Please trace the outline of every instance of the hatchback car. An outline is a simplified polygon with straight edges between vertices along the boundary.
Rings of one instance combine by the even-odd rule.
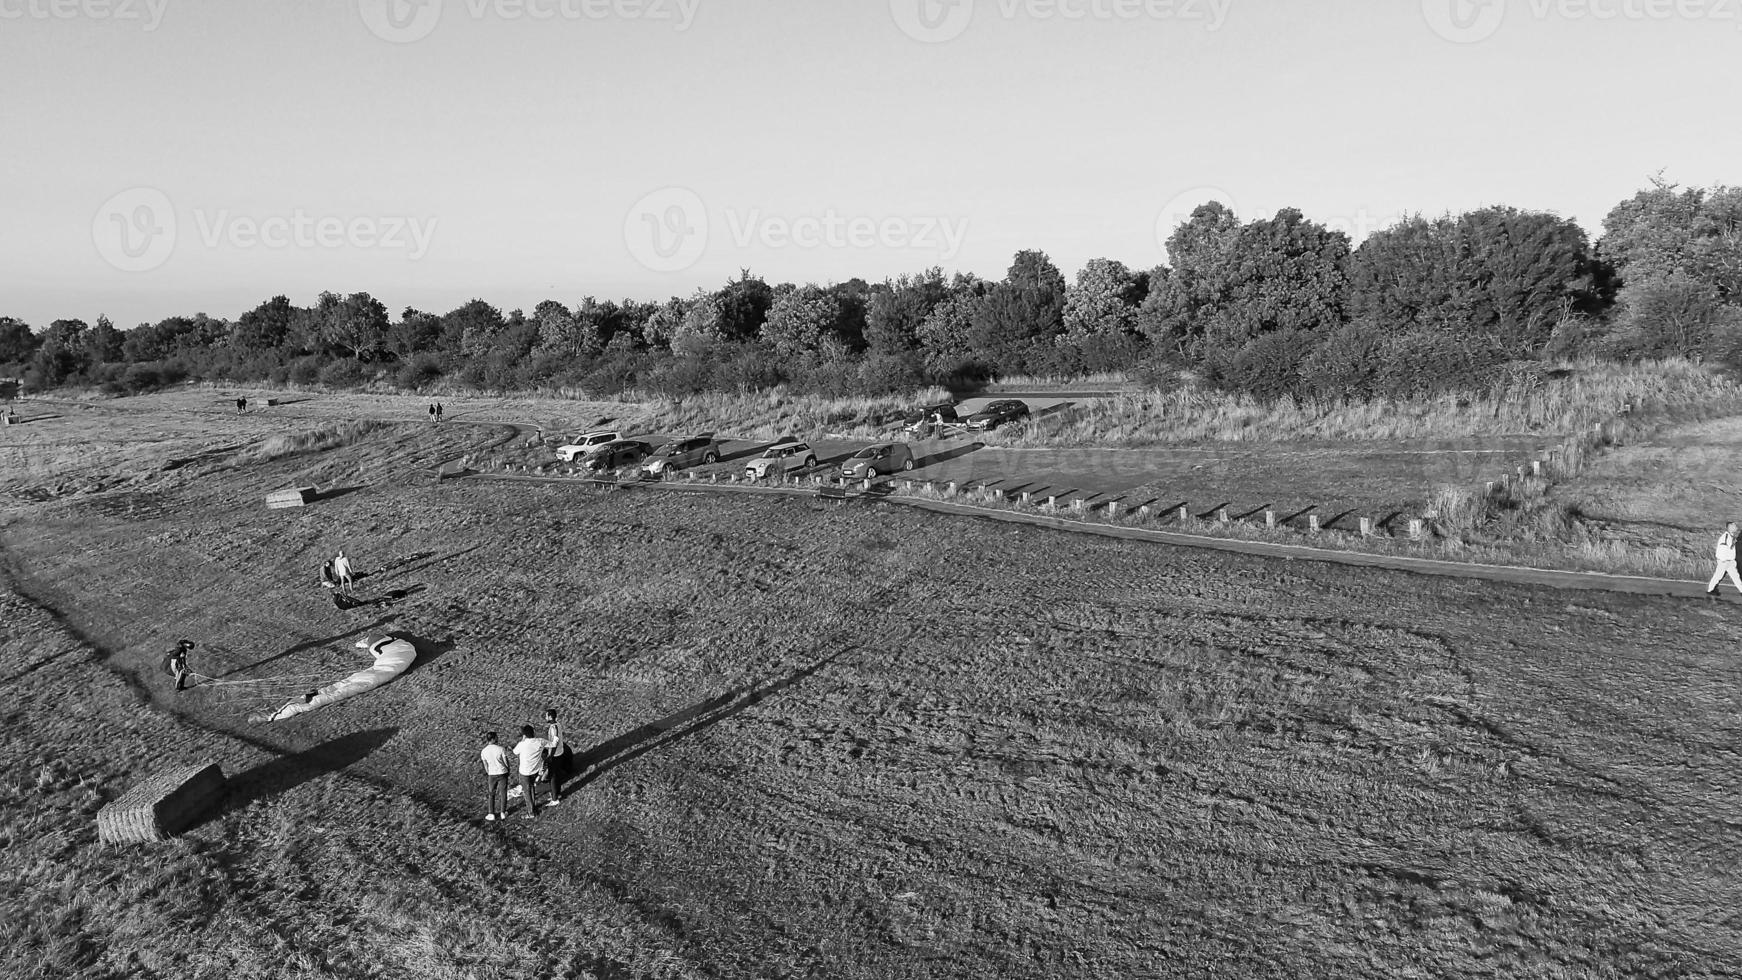
[[[841,467],[842,476],[851,479],[870,479],[882,474],[911,470],[915,467],[915,461],[910,447],[904,443],[885,443],[871,446],[861,450],[844,462]]]
[[[590,470],[597,471],[608,471],[641,463],[652,450],[647,443],[636,441],[618,440],[596,448],[581,458],[581,465]]]
[[[791,470],[817,466],[817,457],[806,441],[786,440],[772,446],[756,458],[749,461],[744,471],[754,479],[762,479],[775,474],[783,474]]]
[[[1024,401],[1013,399],[1005,399],[991,402],[982,409],[969,417],[967,424],[969,429],[979,431],[989,431],[1005,424],[1023,419],[1030,415],[1030,410]]]
[[[665,443],[653,451],[642,465],[648,473],[658,475],[684,468],[715,463],[720,459],[722,449],[719,442],[709,433]]]
[[[580,437],[573,443],[561,446],[556,451],[558,458],[566,462],[572,462],[614,442],[620,441],[624,438],[617,430],[602,430],[589,433]]]

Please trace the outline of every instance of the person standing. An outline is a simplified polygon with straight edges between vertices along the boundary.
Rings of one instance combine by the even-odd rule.
[[[1742,595],[1742,577],[1738,576],[1737,559],[1738,525],[1734,522],[1730,522],[1723,533],[1718,537],[1715,547],[1716,568],[1708,584],[1706,594],[1715,596],[1723,579],[1727,577],[1736,586],[1738,593]]]
[[[196,645],[190,641],[182,640],[168,657],[167,666],[175,681],[174,691],[180,692],[185,689],[187,679],[191,673],[188,662],[188,653]]]
[[[522,739],[514,746],[513,751],[518,760],[518,774],[526,808],[523,819],[535,819],[537,806],[535,795],[535,789],[538,778],[546,771],[545,752],[550,746],[547,740],[537,737],[534,728],[525,724],[521,730]]]
[[[498,732],[491,731],[484,734],[481,760],[486,778],[488,811],[486,821],[506,820],[510,772],[509,752],[498,742]]]
[[[348,594],[352,591],[353,581],[352,563],[342,547],[332,561],[332,571],[338,583],[340,591]]]
[[[435,416],[437,423],[443,422],[444,410],[442,405],[439,401],[435,403]]]
[[[562,795],[562,782],[569,774],[572,755],[564,737],[556,709],[546,708],[545,719],[547,729],[546,741],[549,745],[546,758],[551,794],[551,800],[545,805],[554,806],[559,805]]]
[[[433,424],[436,420],[436,412],[434,403],[430,403],[427,408],[427,412],[429,419]]]

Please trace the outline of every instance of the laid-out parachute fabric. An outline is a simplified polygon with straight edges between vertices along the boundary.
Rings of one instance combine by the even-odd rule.
[[[299,699],[285,705],[263,720],[268,721],[279,721],[322,708],[386,684],[409,668],[416,656],[416,649],[410,641],[389,636],[376,641],[368,646],[374,661],[372,666],[318,689],[314,698],[304,701]]]

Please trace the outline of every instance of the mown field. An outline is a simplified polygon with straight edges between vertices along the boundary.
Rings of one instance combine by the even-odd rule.
[[[899,507],[431,480],[419,467],[494,431],[407,424],[313,455],[218,452],[105,493],[9,504],[0,538],[11,583],[44,610],[6,598],[0,667],[8,688],[0,975],[175,976],[1361,976],[1724,977],[1740,965],[1735,622],[1742,605],[1540,590],[1168,549],[922,515]],[[475,734],[532,722],[547,704],[563,709],[592,769],[566,803],[535,823],[483,824]],[[236,805],[180,842],[144,851],[94,846],[93,810],[152,767],[207,757],[244,776]],[[424,655],[409,674],[364,698],[275,728],[245,724],[256,703],[296,694],[307,675],[353,669],[356,637],[390,629],[415,638]],[[340,613],[314,584],[316,566],[341,545],[360,562],[363,595],[404,594],[395,607]],[[173,696],[155,661],[181,635],[203,642],[194,669],[228,680]],[[350,491],[300,510],[265,512],[264,490],[311,478]]]

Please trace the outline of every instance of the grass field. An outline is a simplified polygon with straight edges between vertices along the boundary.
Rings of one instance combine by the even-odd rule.
[[[0,669],[9,686],[1,976],[735,976],[1724,977],[1742,961],[1737,865],[1734,620],[1742,605],[1558,592],[1132,545],[885,509],[430,480],[416,465],[495,437],[492,429],[388,426],[332,448],[267,460],[214,453],[121,490],[7,504],[1,542],[11,583],[65,621],[10,596],[0,613]],[[194,669],[229,679],[267,679],[261,699],[295,695],[298,675],[351,670],[355,637],[385,628],[414,637],[425,655],[407,675],[368,696],[281,727],[249,728],[233,685],[169,694],[155,658],[182,634],[204,642]],[[546,704],[564,708],[593,771],[535,825],[484,826],[475,733],[533,721]],[[94,847],[93,809],[154,767],[209,758],[242,776],[239,802],[177,843],[143,851]],[[339,613],[313,583],[318,562],[343,545],[360,562],[363,593],[405,592],[394,609]],[[265,512],[263,492],[314,476],[357,479],[356,490],[299,510]]]

